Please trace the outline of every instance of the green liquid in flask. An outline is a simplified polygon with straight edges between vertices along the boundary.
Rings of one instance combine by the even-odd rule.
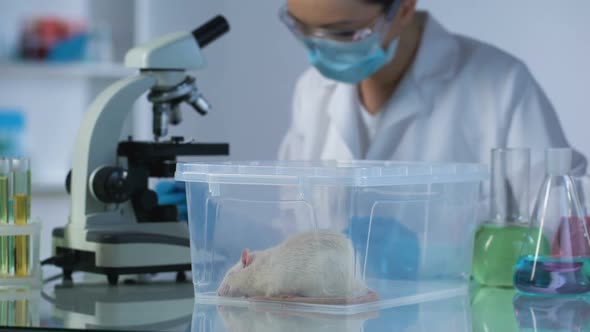
[[[530,227],[521,225],[505,225],[485,224],[479,230],[476,235],[473,265],[473,276],[476,281],[483,285],[495,287],[513,287],[514,283],[514,267],[517,263],[523,246],[526,242],[534,243],[534,239],[528,236]],[[550,253],[550,244],[545,240],[541,251],[545,253]]]

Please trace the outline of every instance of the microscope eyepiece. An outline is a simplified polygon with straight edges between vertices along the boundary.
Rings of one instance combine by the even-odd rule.
[[[203,25],[193,31],[192,33],[198,44],[202,48],[206,47],[209,44],[222,36],[230,30],[230,26],[227,20],[223,16],[219,15],[209,21]]]

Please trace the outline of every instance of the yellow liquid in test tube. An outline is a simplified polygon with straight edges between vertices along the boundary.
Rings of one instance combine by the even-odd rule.
[[[8,218],[9,214],[8,201],[8,176],[0,176],[0,223],[5,225],[9,223],[9,219]],[[8,275],[10,271],[9,268],[9,238],[5,236],[0,236],[0,275]]]
[[[31,188],[32,183],[31,180],[31,171],[29,170],[27,170],[27,175],[26,173],[27,179],[27,218],[30,218],[32,214],[31,213]]]
[[[29,273],[28,264],[28,259],[27,236],[15,236],[15,272],[17,277],[28,277]],[[28,217],[27,214],[27,209],[28,199],[27,195],[17,194],[14,197],[13,217],[15,225],[26,225]]]

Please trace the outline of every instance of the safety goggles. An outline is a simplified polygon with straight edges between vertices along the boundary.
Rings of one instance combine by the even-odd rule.
[[[281,20],[297,38],[305,40],[310,38],[327,39],[343,42],[351,42],[363,40],[376,33],[381,33],[388,28],[396,14],[401,2],[400,0],[396,0],[386,13],[380,15],[376,18],[366,27],[359,29],[352,29],[348,30],[342,29],[332,29],[312,27],[300,21],[289,12],[286,4],[281,7],[279,11],[279,16]]]

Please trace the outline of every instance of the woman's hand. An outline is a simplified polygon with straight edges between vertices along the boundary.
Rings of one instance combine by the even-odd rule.
[[[161,182],[156,185],[155,191],[158,197],[158,205],[176,205],[178,213],[180,221],[188,221],[187,202],[186,191],[186,187],[184,182],[179,182],[168,181],[164,182]]]

